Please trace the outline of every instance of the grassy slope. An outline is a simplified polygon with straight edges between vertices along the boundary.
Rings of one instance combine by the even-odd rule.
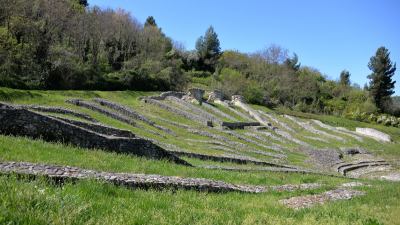
[[[367,196],[359,197],[350,201],[341,201],[310,209],[295,211],[283,207],[277,202],[281,199],[294,196],[321,192],[349,180],[342,178],[335,178],[322,176],[263,172],[232,172],[184,167],[161,161],[157,161],[99,151],[91,151],[54,143],[46,143],[39,140],[35,141],[25,138],[0,136],[0,160],[42,162],[63,165],[78,166],[83,168],[119,172],[146,173],[215,179],[239,184],[276,185],[291,183],[317,182],[325,184],[324,188],[312,191],[300,191],[292,193],[279,193],[273,192],[255,195],[234,193],[220,194],[211,194],[188,191],[149,191],[137,190],[133,191],[123,188],[91,181],[80,182],[59,187],[40,180],[30,181],[13,177],[0,176],[0,225],[9,221],[28,224],[45,224],[51,222],[57,224],[219,224],[378,224],[396,224],[400,209],[398,202],[400,195],[400,188],[398,184],[380,181],[366,181],[374,186],[362,188],[368,192]],[[150,105],[144,108],[135,100],[138,96],[152,93],[125,92],[45,91],[19,91],[0,88],[0,101],[28,104],[63,105],[83,111],[108,124],[131,130],[136,133],[151,136],[141,130],[107,118],[102,115],[64,104],[64,99],[77,97],[82,98],[102,97],[134,107],[143,112],[153,113]],[[333,117],[301,114],[302,117],[314,117],[328,123],[349,127],[359,126],[359,122],[347,121]],[[384,151],[377,152],[384,156],[399,158],[398,144],[384,146]],[[366,124],[390,133],[397,141],[400,136],[398,129]],[[180,118],[175,118],[166,112],[158,110],[161,115],[183,123],[191,123]],[[182,147],[193,147],[181,140],[174,140],[173,143]],[[368,141],[369,148],[377,148],[382,146],[373,141]],[[185,134],[185,137],[198,138],[198,137]],[[205,146],[199,145],[197,151]]]

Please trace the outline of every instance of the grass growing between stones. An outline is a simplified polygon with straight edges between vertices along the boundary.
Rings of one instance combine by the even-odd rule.
[[[89,169],[112,172],[122,172],[135,173],[156,174],[172,176],[193,177],[213,179],[239,184],[268,185],[277,185],[285,183],[301,183],[320,182],[330,184],[334,184],[347,180],[339,178],[332,179],[324,176],[314,175],[306,175],[282,173],[270,172],[236,172],[187,167],[175,164],[165,161],[152,160],[125,155],[106,152],[98,150],[90,150],[77,148],[60,144],[49,143],[38,140],[33,140],[26,138],[3,136],[0,135],[0,161],[23,161],[37,163],[42,163],[73,166]],[[228,162],[226,166],[232,166]]]
[[[333,188],[342,183],[352,181],[350,179],[308,174],[256,171],[248,172],[228,171],[180,166],[166,161],[159,161],[96,150],[83,149],[56,143],[51,143],[20,137],[0,136],[0,161],[21,161],[72,166],[99,171],[156,174],[171,176],[192,177],[220,180],[231,183],[268,186],[275,185],[309,183],[322,183],[323,187],[315,190],[288,192],[270,192],[259,194],[225,193],[201,193],[193,191],[151,190],[132,190],[96,181],[80,181],[59,186],[43,179],[34,180],[13,176],[0,175],[0,224],[49,224],[247,224],[399,224],[400,206],[400,186],[396,183],[367,180],[360,180],[373,186],[359,188],[368,194],[348,201],[339,201],[308,209],[294,210],[281,206],[279,200],[295,196],[320,193]],[[18,104],[30,104],[65,107],[87,114],[107,125],[130,130],[139,136],[175,145],[179,148],[198,153],[219,155],[225,152],[211,149],[211,145],[195,141],[212,139],[193,134],[182,128],[174,126],[160,118],[183,124],[245,144],[257,150],[264,150],[260,146],[237,139],[223,131],[206,127],[150,104],[143,103],[138,98],[145,95],[155,95],[159,93],[126,91],[114,92],[88,91],[26,91],[0,88],[0,101]],[[337,148],[347,146],[360,146],[389,161],[398,161],[400,157],[400,129],[373,124],[362,123],[332,116],[318,115],[279,110],[273,110],[258,106],[251,107],[276,115],[278,119],[292,126],[296,131],[292,136],[319,148]],[[317,119],[329,125],[340,126],[353,130],[357,127],[371,127],[382,131],[391,135],[396,143],[384,144],[367,138],[362,143],[348,137],[346,143],[332,140],[329,144],[307,139],[303,136],[318,136],[303,129],[288,119],[278,116],[281,112],[305,119]],[[153,134],[145,130],[160,131],[155,128],[140,121],[136,121],[141,127],[135,127],[110,118],[96,112],[69,104],[64,101],[72,98],[88,100],[95,98],[104,98],[130,107],[161,125],[174,131],[178,137],[163,133],[165,137]],[[280,144],[285,150],[287,161],[282,163],[307,167],[305,155],[296,149],[299,145],[291,142],[281,143],[265,136],[271,142],[266,144]],[[263,168],[253,164],[241,165],[230,163],[222,163],[185,158],[194,165],[208,165],[254,169]],[[270,158],[242,150],[241,154],[268,161]],[[246,121],[228,109],[218,105],[218,109],[231,116]],[[254,141],[258,140],[245,134],[249,130],[237,131],[236,133]],[[338,136],[347,137],[325,129],[314,125],[319,129]]]
[[[175,191],[133,190],[93,181],[81,181],[74,184],[68,182],[62,186],[56,186],[42,179],[32,180],[23,179],[12,176],[0,176],[0,224],[7,224],[10,220],[17,224],[156,224],[397,224],[397,216],[400,212],[400,207],[396,200],[400,197],[400,189],[396,184],[374,182],[374,186],[367,189],[368,195],[355,198],[350,201],[338,201],[309,209],[293,210],[284,207],[277,201],[281,199],[304,194],[321,193],[323,189],[310,191],[282,192],[272,192],[261,194],[250,194],[230,193],[220,194],[189,191]]]

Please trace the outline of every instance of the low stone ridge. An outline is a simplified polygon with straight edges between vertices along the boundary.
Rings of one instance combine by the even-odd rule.
[[[293,167],[285,165],[281,165],[269,162],[260,161],[255,159],[249,159],[245,157],[241,158],[237,157],[218,156],[208,155],[196,153],[177,151],[169,151],[176,155],[180,156],[184,156],[192,158],[197,158],[197,159],[214,161],[219,162],[230,162],[240,164],[251,164],[267,166],[285,168],[292,169],[296,169]]]
[[[347,183],[344,183],[339,186],[343,187],[356,187],[367,186],[363,183],[359,182],[351,182]]]
[[[100,113],[105,115],[111,118],[115,119],[133,126],[137,125],[136,124],[134,121],[127,117],[123,115],[121,115],[115,112],[105,109],[99,105],[93,103],[78,99],[71,99],[66,101],[68,103],[83,107]]]
[[[228,107],[227,105],[227,109],[228,109],[240,117],[246,120],[250,121],[254,121],[254,119],[247,115],[241,112],[229,105]]]
[[[280,202],[290,208],[296,209],[307,208],[311,207],[317,204],[323,204],[330,201],[344,200],[348,200],[353,198],[357,196],[361,196],[366,194],[362,191],[346,189],[342,188],[337,189],[325,192],[321,194],[301,196],[297,197],[293,197],[288,199],[280,200]]]
[[[260,126],[260,123],[258,122],[222,122],[221,126],[224,127],[228,128],[229,129],[244,129],[245,127],[252,126]]]
[[[165,99],[171,101],[178,105],[182,108],[184,108],[188,111],[190,111],[194,114],[199,116],[203,118],[203,120],[210,121],[211,121],[218,124],[222,123],[222,121],[214,115],[202,109],[195,106],[189,102],[186,101],[175,97],[169,96]]]
[[[149,141],[149,140],[138,138],[114,137],[97,133],[62,120],[51,117],[27,110],[9,107],[0,109],[0,133],[7,135],[25,136],[33,138],[40,138],[46,141],[53,141],[67,143],[84,148],[95,149],[101,149],[119,153],[125,153],[155,159],[164,159],[172,161],[179,164],[190,165],[188,163]]]
[[[276,118],[272,115],[268,113],[264,112],[260,110],[257,111],[263,116],[268,118],[274,122],[282,128],[283,128],[290,132],[295,132],[289,125],[284,122],[281,121]]]
[[[378,160],[376,161],[355,162],[349,163],[345,163],[337,167],[338,172],[342,173],[345,176],[351,171],[369,168],[374,167],[386,166],[390,166],[390,164],[383,160]]]
[[[237,96],[232,96],[232,103],[240,108],[241,108],[257,121],[261,123],[263,125],[268,127],[269,129],[274,131],[279,135],[290,141],[294,142],[302,146],[306,147],[310,147],[311,146],[302,141],[295,138],[290,134],[289,133],[272,126],[270,122],[265,119],[259,112],[253,109],[248,105],[244,102],[244,98],[241,96],[235,95]]]
[[[108,107],[117,111],[126,116],[132,117],[135,119],[140,120],[150,125],[154,125],[155,123],[149,119],[135,111],[129,107],[121,105],[117,103],[112,102],[104,99],[98,98],[96,98],[92,100],[102,105]]]
[[[87,123],[75,120],[58,117],[53,116],[49,116],[57,119],[62,120],[70,124],[72,124],[95,132],[98,133],[110,136],[133,138],[137,137],[131,131],[127,130],[118,129],[116,128],[107,126],[103,124],[97,123]]]
[[[93,99],[93,100],[103,106],[109,107],[110,108],[120,113],[125,116],[130,117],[134,119],[142,121],[149,125],[154,127],[165,132],[174,136],[177,136],[174,132],[169,129],[162,126],[156,124],[152,121],[143,115],[142,115],[131,108],[126,106],[103,99],[97,98]]]
[[[246,135],[254,138],[261,142],[265,143],[269,143],[271,145],[267,147],[269,149],[283,153],[282,148],[283,147],[279,145],[271,142],[271,141],[265,138],[266,137],[268,137],[272,139],[277,141],[281,141],[281,139],[269,133],[265,132],[260,132],[256,131],[254,132],[245,132],[244,134]]]
[[[40,164],[36,164],[27,162],[0,162],[0,173],[7,174],[14,173],[24,175],[39,176],[43,176],[62,181],[70,179],[72,180],[93,179],[101,181],[105,181],[117,185],[124,186],[135,189],[148,189],[150,188],[159,190],[166,189],[177,189],[192,190],[208,192],[235,192],[256,193],[265,192],[266,188],[261,186],[243,185],[239,185],[231,184],[220,181],[198,178],[185,178],[169,176],[153,175],[139,174],[103,172],[91,170],[87,170],[75,167]]]
[[[311,140],[322,142],[325,143],[330,143],[328,141],[322,138],[321,138],[314,136],[305,136],[303,137]]]
[[[46,106],[30,105],[12,105],[12,107],[17,108],[19,108],[31,110],[48,113],[53,113],[69,115],[74,116],[78,118],[84,119],[88,121],[95,122],[99,122],[96,120],[88,115],[83,113],[77,112],[73,110],[60,107],[50,107]]]
[[[167,104],[159,100],[156,100],[152,98],[143,98],[144,102],[147,103],[155,105],[170,112],[174,113],[190,120],[192,120],[207,126],[211,126],[213,125],[211,121],[206,121],[201,117],[192,113],[189,113],[174,107]]]
[[[320,122],[322,121],[316,120],[310,120],[312,121],[316,124],[321,127],[337,133],[344,135],[349,136],[355,139],[360,142],[363,141],[363,138],[350,132],[350,131],[344,128],[345,129],[339,129],[336,127],[331,126],[327,124]]]
[[[236,119],[222,111],[213,105],[212,105],[209,103],[206,102],[202,104],[202,106],[212,111],[213,111],[213,113],[217,114],[223,118],[229,120],[234,121],[238,119]]]
[[[181,123],[169,120],[161,117],[157,117],[157,119],[165,123],[167,123],[176,127],[186,129],[190,129],[191,127],[191,126]]]
[[[270,167],[254,168],[241,168],[229,166],[208,165],[207,165],[203,165],[205,166],[200,166],[200,167],[208,169],[224,170],[229,171],[249,172],[255,172],[253,171],[264,172],[275,172],[292,173],[311,174],[316,174],[320,175],[321,173],[316,172],[308,170],[293,168]]]
[[[358,133],[367,136],[379,141],[386,142],[391,142],[392,140],[390,136],[390,135],[384,133],[374,129],[370,128],[358,128],[357,126],[356,131]]]
[[[247,145],[240,142],[234,141],[231,140],[223,136],[211,133],[204,130],[192,129],[188,129],[187,131],[191,133],[206,137],[208,137],[216,140],[221,141],[228,145],[230,147],[238,151],[239,152],[250,152],[263,155],[271,156],[271,153],[266,152],[255,149]],[[242,136],[238,134],[234,134],[235,135],[239,135],[240,137]],[[281,156],[275,155],[279,158]]]
[[[328,133],[322,130],[317,129],[309,122],[303,122],[293,116],[285,115],[285,117],[289,119],[307,131],[315,134],[324,136],[328,138],[335,139],[339,141],[346,141],[345,139],[339,136]]]
[[[281,192],[284,191],[288,191],[305,190],[310,190],[320,188],[322,185],[318,183],[305,183],[303,184],[289,184],[277,186],[271,186],[270,189]]]

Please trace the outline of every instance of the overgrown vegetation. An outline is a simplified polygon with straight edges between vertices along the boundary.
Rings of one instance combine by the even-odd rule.
[[[228,96],[235,94],[243,95],[251,103],[273,107],[282,106],[298,111],[339,115],[357,119],[362,114],[384,113],[399,116],[400,108],[392,102],[390,97],[393,93],[394,82],[392,78],[396,69],[395,63],[391,62],[389,50],[383,47],[379,48],[368,65],[372,72],[369,85],[362,89],[356,84],[351,84],[349,71],[343,70],[338,81],[328,80],[325,75],[316,69],[305,65],[301,66],[299,57],[294,52],[291,57],[287,49],[274,45],[253,53],[245,53],[229,50],[221,51],[218,35],[212,26],[196,41],[196,50],[188,51],[179,43],[166,36],[158,25],[155,19],[151,16],[142,24],[126,11],[122,10],[102,9],[95,6],[88,6],[87,1],[69,0],[52,1],[48,0],[0,0],[0,86],[29,89],[134,90],[183,90],[192,81],[206,89],[221,89]]]

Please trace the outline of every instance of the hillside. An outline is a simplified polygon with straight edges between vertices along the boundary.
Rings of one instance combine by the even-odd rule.
[[[147,92],[125,91],[110,92],[94,91],[29,91],[0,88],[1,127],[0,146],[0,172],[9,176],[0,176],[1,209],[0,223],[11,221],[18,223],[93,224],[172,224],[394,224],[398,223],[400,189],[398,185],[400,152],[400,129],[329,116],[286,111],[276,111],[262,106],[247,104],[239,95],[225,100],[220,92],[204,93],[199,89],[192,89],[188,92]],[[356,132],[356,128],[373,128],[390,136],[391,141],[387,142]]]

